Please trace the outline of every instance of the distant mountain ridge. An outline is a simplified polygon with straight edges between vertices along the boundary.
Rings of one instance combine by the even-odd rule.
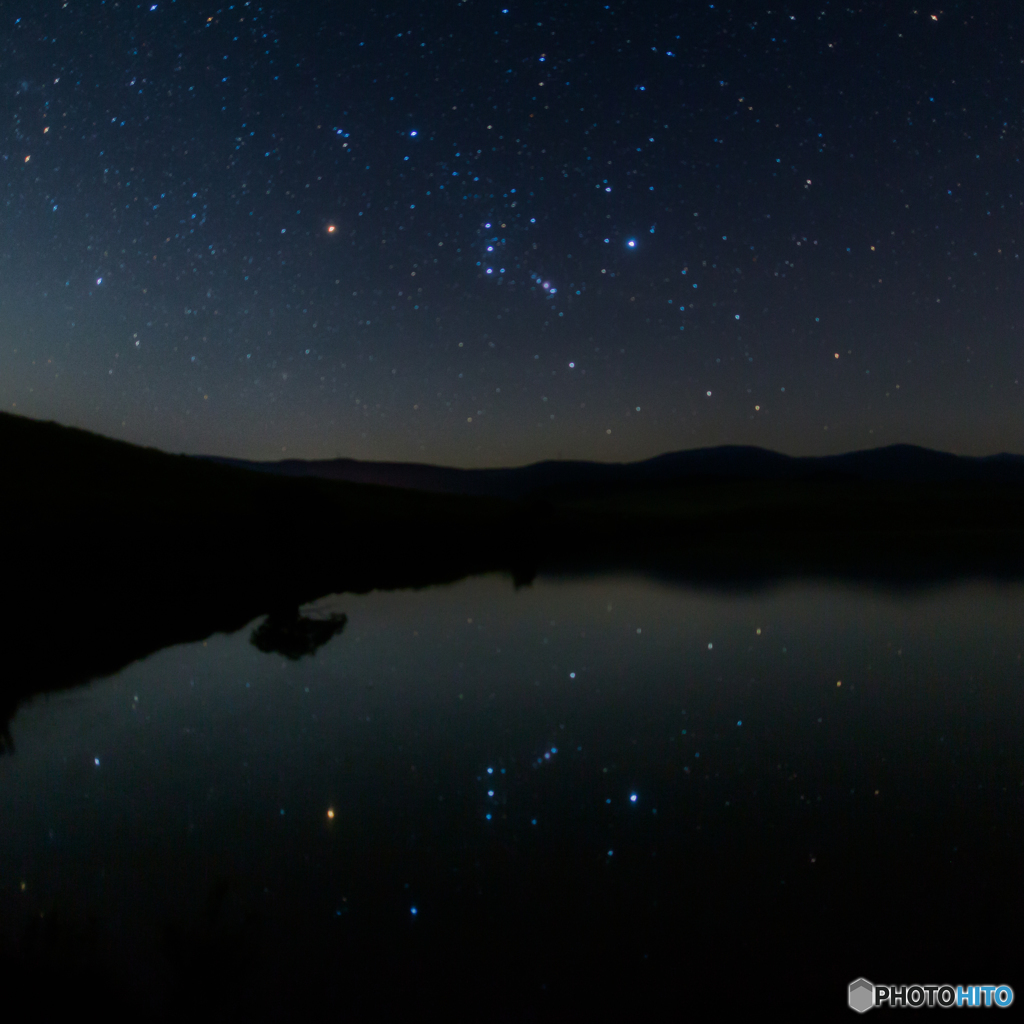
[[[207,457],[210,461],[256,471],[294,477],[309,477],[459,495],[522,499],[567,487],[593,490],[664,486],[702,480],[798,481],[803,480],[844,480],[855,482],[988,483],[1024,483],[1024,455],[1004,453],[983,457],[961,456],[912,445],[901,444],[824,457],[795,457],[752,446],[725,446],[672,452],[634,463],[605,463],[581,461],[544,461],[520,467],[499,469],[463,469],[416,463],[358,461],[353,459],[254,461]]]

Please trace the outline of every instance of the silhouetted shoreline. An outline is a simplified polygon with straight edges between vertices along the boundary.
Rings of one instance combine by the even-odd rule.
[[[0,413],[0,435],[10,540],[8,673],[0,697],[0,721],[8,724],[20,701],[108,674],[163,647],[236,630],[270,612],[296,608],[326,594],[439,585],[480,573],[506,572],[517,586],[543,573],[633,572],[692,586],[743,589],[809,576],[897,588],[931,586],[966,578],[1024,579],[1024,459],[1012,455],[977,461],[906,447],[821,460],[793,460],[753,448],[680,453],[630,468],[569,463],[574,482],[559,484],[550,464],[540,464],[543,486],[511,497],[441,493],[267,472],[146,449],[53,424]],[[663,475],[672,462],[691,469]]]

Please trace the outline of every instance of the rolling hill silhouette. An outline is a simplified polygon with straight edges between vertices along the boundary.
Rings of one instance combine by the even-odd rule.
[[[822,480],[871,482],[1024,483],[1024,456],[1005,453],[982,458],[958,456],[911,445],[892,446],[827,457],[794,457],[755,447],[728,446],[673,452],[635,463],[611,464],[580,461],[545,461],[518,468],[469,470],[415,463],[367,462],[349,459],[261,462],[208,457],[214,463],[279,475],[386,486],[457,495],[496,497],[517,500],[532,497],[565,494],[572,488],[612,488],[666,485],[701,479],[768,481]]]

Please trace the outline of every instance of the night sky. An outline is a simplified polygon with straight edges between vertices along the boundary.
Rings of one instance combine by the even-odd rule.
[[[1021,404],[1024,16],[1018,0],[916,7],[904,2],[758,4],[621,2],[233,3],[22,0],[0,11],[0,408],[170,450],[258,458],[351,456],[476,466],[517,464],[554,457],[628,461],[682,448],[739,442],[813,455],[906,441],[968,454],[1024,450]]]

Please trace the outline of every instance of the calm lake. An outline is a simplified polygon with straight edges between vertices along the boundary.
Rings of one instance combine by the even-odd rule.
[[[1020,984],[1024,784],[1024,585],[977,582],[899,592],[810,580],[750,591],[699,590],[635,576],[542,577],[517,591],[508,577],[487,576],[426,590],[330,596],[302,609],[310,620],[346,614],[345,627],[313,653],[293,659],[250,642],[260,619],[239,632],[161,651],[107,679],[26,703],[10,725],[15,749],[0,758],[0,926],[11,969],[6,996],[30,985],[44,1002],[65,982],[81,1001],[126,1002],[139,1014],[204,1009],[245,1018],[327,1006],[341,1019],[373,1019],[395,1007],[477,1020],[614,1019],[662,1006],[709,1007],[724,996],[761,1007],[766,999],[825,1015],[845,1013],[849,981]]]

